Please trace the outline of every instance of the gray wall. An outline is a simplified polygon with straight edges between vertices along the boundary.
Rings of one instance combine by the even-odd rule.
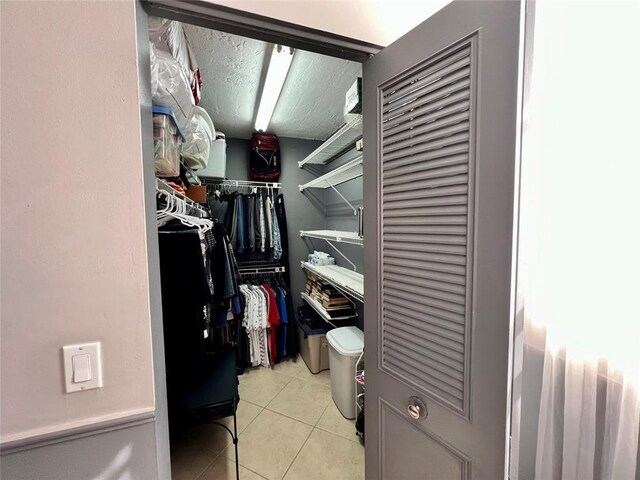
[[[353,268],[324,241],[300,237],[299,231],[325,229],[349,231],[358,231],[358,220],[347,204],[332,189],[309,189],[303,193],[299,192],[298,186],[319,176],[358,156],[359,152],[351,151],[325,166],[313,165],[306,165],[301,170],[296,163],[303,159],[316,148],[321,142],[310,140],[279,137],[283,165],[280,179],[285,200],[287,216],[289,247],[289,259],[291,270],[291,286],[295,307],[303,303],[299,296],[299,292],[303,291],[306,281],[306,275],[299,265],[314,249],[326,252],[335,257],[338,265],[348,268]],[[248,180],[250,144],[249,140],[228,138],[227,143],[227,179]],[[340,185],[336,188],[356,207],[362,205],[363,182],[360,178]],[[355,264],[358,272],[363,273],[364,269],[363,247],[343,244],[337,244],[338,248]],[[363,327],[362,306],[358,304],[360,320],[359,327]]]
[[[354,215],[353,211],[345,201],[332,189],[326,189],[326,228],[330,230],[351,231],[358,232],[358,217]],[[338,186],[336,188],[353,206],[357,208],[363,205],[363,179],[361,177]],[[363,248],[355,245],[340,244],[338,248],[355,264],[358,272],[363,274],[364,268]],[[352,150],[324,167],[326,171],[330,171],[347,162],[363,154]],[[352,270],[352,266],[323,241],[316,241],[318,248],[322,248],[336,258],[336,264]]]
[[[354,215],[353,211],[345,201],[332,189],[326,189],[326,228],[331,230],[358,232],[358,217]],[[363,206],[363,177],[338,185],[336,189],[356,208]],[[364,274],[364,249],[360,245],[336,244],[337,248],[355,264],[357,272]],[[309,239],[310,244],[334,256],[336,260],[336,264],[345,268],[352,269],[353,267],[325,242],[321,240]],[[353,150],[324,166],[324,170],[329,171],[363,154]],[[357,325],[360,329],[364,329],[364,309],[362,304],[356,302],[359,319]]]
[[[157,478],[169,478],[168,476],[158,477],[156,462],[155,427],[153,421],[145,424],[99,434],[5,455],[0,460],[0,477],[4,480],[84,480],[92,479],[113,480],[125,478],[151,480]]]
[[[323,172],[319,168],[313,171],[298,168],[297,162],[303,159],[321,143],[317,141],[279,137],[282,161],[282,172],[279,180],[282,184],[282,192],[284,196],[288,230],[289,254],[291,281],[291,291],[294,302],[294,307],[301,305],[302,301],[299,293],[304,290],[306,282],[306,275],[300,266],[300,261],[308,256],[309,250],[303,239],[298,235],[300,230],[325,229],[324,190],[315,190],[308,195],[300,193],[298,186],[311,180]],[[228,138],[227,143],[227,178],[235,180],[249,180],[249,162],[250,144],[249,140]]]

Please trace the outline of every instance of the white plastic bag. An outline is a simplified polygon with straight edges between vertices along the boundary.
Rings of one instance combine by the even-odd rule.
[[[163,106],[169,108],[175,116],[179,128],[184,132],[195,108],[195,104],[188,80],[178,62],[170,53],[158,49],[151,43],[150,48],[152,90],[152,94],[153,104]]]
[[[196,170],[207,168],[210,153],[211,145],[214,140],[216,135],[213,123],[208,114],[203,108],[196,106],[193,115],[190,120],[184,133],[185,140],[181,147],[180,153],[186,166]]]
[[[189,49],[182,23],[158,17],[149,17],[148,26],[149,24],[149,39],[154,45],[156,49],[170,53],[179,63],[189,81],[189,85],[192,86],[194,81],[194,75],[190,63]]]
[[[159,67],[156,56],[156,49],[151,41],[149,45],[150,51],[150,60],[151,82],[151,87],[152,97],[155,97],[158,87],[158,83]]]
[[[195,103],[198,104],[200,96],[201,82],[200,74],[196,60],[189,43],[183,24],[179,22],[157,17],[149,17],[148,21],[150,42],[153,43],[156,49],[170,53],[178,62],[183,71],[195,98]]]

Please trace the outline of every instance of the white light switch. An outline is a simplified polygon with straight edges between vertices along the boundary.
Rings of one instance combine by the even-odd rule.
[[[76,355],[72,357],[73,377],[74,383],[78,383],[85,382],[91,380],[91,358],[89,354],[84,354],[80,355]]]
[[[72,345],[63,347],[66,392],[69,393],[102,387],[101,350],[99,341],[92,343]]]

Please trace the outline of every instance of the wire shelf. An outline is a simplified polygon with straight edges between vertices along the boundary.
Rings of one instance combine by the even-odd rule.
[[[311,296],[304,292],[301,292],[301,297],[319,314],[321,318],[330,323],[333,321],[337,321],[348,320],[352,319],[357,318],[357,314],[332,317],[328,313],[321,303],[311,297]]]
[[[300,168],[306,164],[325,164],[343,152],[350,146],[354,144],[358,139],[362,137],[362,116],[358,115],[356,118],[345,124],[332,135],[315,150],[304,159],[297,164]]]
[[[304,230],[300,232],[301,237],[305,237],[325,240],[357,245],[363,246],[363,237],[360,237],[357,232],[353,232],[329,230],[324,230],[304,231]]]
[[[331,265],[321,266],[313,265],[308,262],[301,262],[301,266],[329,283],[342,293],[351,297],[360,302],[364,302],[364,279],[362,274],[358,273],[336,265]]]
[[[331,188],[346,182],[362,176],[363,174],[363,157],[361,156],[348,162],[325,174],[303,185],[298,186],[301,192],[308,188],[323,188],[321,189]]]

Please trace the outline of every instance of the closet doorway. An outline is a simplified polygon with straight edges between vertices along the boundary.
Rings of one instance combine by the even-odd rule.
[[[511,367],[515,352],[511,349],[514,318],[512,291],[515,250],[513,230],[517,224],[517,176],[519,153],[523,7],[521,2],[454,2],[363,64],[363,136],[365,142],[363,168],[365,255],[366,298],[363,320],[367,371],[366,418],[366,478],[414,478],[429,471],[432,478],[500,478],[508,470]],[[363,61],[375,48],[340,38],[324,37],[317,32],[199,3],[152,4],[150,11],[203,26],[220,25],[223,30],[248,33],[256,39],[266,35],[286,46],[333,53]],[[341,293],[357,301],[358,292],[350,278],[336,278],[316,269],[315,275],[328,282],[341,283]],[[265,476],[278,478],[291,473],[301,455],[300,451],[284,473],[273,471]],[[319,466],[315,470],[297,478],[326,478]],[[348,464],[340,464],[341,473],[332,478],[362,478],[346,474]],[[344,165],[344,171],[358,171],[357,158]],[[332,242],[335,238],[314,231],[315,239]],[[330,172],[318,171],[319,178]]]
[[[345,97],[353,85],[358,104],[362,63],[150,15],[147,20],[150,53],[157,197],[157,232],[159,251],[170,452],[172,478],[244,478],[364,478],[363,409],[363,376],[356,382],[356,361],[363,371],[363,280],[364,262],[361,217],[363,197],[362,151],[355,148],[362,135],[361,105],[353,105],[345,115]],[[269,87],[271,71],[279,56],[289,57],[289,68],[266,129],[257,129],[258,116]],[[337,355],[344,364],[330,369],[330,332],[344,332],[357,346]],[[229,356],[235,363],[239,403],[225,401],[221,392],[227,387]],[[275,167],[270,171],[255,172],[264,165],[256,161]]]

